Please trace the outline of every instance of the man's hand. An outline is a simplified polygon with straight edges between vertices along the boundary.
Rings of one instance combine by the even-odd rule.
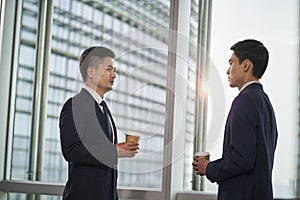
[[[200,176],[206,175],[206,168],[209,162],[208,160],[201,158],[195,158],[195,162],[192,163],[193,167],[193,168],[197,173],[198,175],[202,175]]]
[[[117,149],[118,156],[119,158],[124,157],[133,157],[138,153],[139,145],[138,143],[134,142],[121,142],[123,143],[119,143],[116,145]]]

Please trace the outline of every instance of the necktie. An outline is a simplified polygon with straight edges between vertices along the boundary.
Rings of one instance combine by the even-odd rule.
[[[113,138],[113,133],[110,120],[108,119],[110,119],[109,112],[106,102],[103,100],[100,104],[103,108],[103,110],[104,114],[108,129],[109,137],[109,138],[112,142],[113,143],[114,143]],[[113,185],[116,185],[116,176],[117,178],[116,174],[117,174],[116,170],[116,166],[115,165],[113,171],[112,169],[113,177]],[[113,191],[113,199],[118,199],[116,198],[117,194],[116,196],[116,191]]]
[[[110,119],[109,114],[108,108],[106,102],[103,100],[100,104],[103,108],[104,115],[106,120],[107,126],[108,128],[109,138],[112,142],[113,139],[112,134],[113,134],[110,120],[108,119]]]

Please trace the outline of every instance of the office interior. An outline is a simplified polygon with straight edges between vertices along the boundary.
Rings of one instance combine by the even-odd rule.
[[[269,67],[261,81],[273,104],[278,123],[279,136],[273,171],[273,183],[274,199],[298,199],[300,192],[299,102],[300,14],[300,5],[298,0],[261,0],[245,1],[229,0],[223,1],[211,0],[23,0],[0,0],[0,81],[0,200],[60,200],[67,177],[67,163],[62,156],[59,137],[59,113],[64,102],[78,92],[83,86],[79,69],[79,56],[85,48],[94,45],[109,46],[116,54],[117,78],[112,91],[107,94],[106,98],[117,125],[119,141],[124,141],[126,132],[138,132],[141,136],[139,154],[133,159],[119,159],[118,191],[120,200],[131,199],[152,200],[156,199],[175,200],[216,200],[217,184],[195,174],[192,167],[194,153],[200,151],[209,151],[213,160],[222,156],[222,144],[224,124],[232,101],[239,91],[229,87],[226,73],[231,45],[242,39],[254,38],[263,42],[270,51]]]

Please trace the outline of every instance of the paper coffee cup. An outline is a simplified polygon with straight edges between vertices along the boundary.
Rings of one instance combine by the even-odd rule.
[[[194,160],[196,158],[200,158],[205,159],[209,161],[210,156],[209,152],[196,152],[194,156]]]
[[[139,143],[140,137],[141,136],[137,133],[128,132],[130,133],[126,133],[126,142],[134,142]]]

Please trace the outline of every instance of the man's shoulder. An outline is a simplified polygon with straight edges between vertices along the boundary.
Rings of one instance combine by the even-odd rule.
[[[93,108],[94,110],[95,101],[91,95],[90,96],[89,92],[84,89],[82,89],[82,90],[73,96],[66,100],[66,101],[62,107],[62,110],[83,110]]]
[[[64,104],[65,105],[72,104],[72,102],[76,101],[80,101],[87,98],[90,98],[90,96],[88,92],[84,89],[80,89],[82,90],[80,91],[67,99]]]
[[[86,89],[82,88],[80,92],[73,96],[72,99],[73,104],[76,104],[78,106],[84,106],[86,104],[94,105],[95,101],[93,97],[91,95]]]
[[[67,107],[71,107],[72,106],[72,102],[75,100],[73,99],[77,100],[75,99],[80,99],[83,95],[82,89],[81,91],[70,97],[66,100],[62,107],[62,109],[66,108]]]
[[[70,107],[68,106],[72,105],[72,98],[74,97],[69,97],[65,102],[62,107],[62,109],[66,107]]]
[[[259,91],[251,89],[246,89],[243,91],[233,100],[232,107],[233,112],[238,113],[249,112],[253,113],[252,112],[257,110],[257,102],[260,100],[256,97],[260,96]]]
[[[263,87],[262,84],[258,83],[253,83],[249,85],[243,89],[240,93],[240,95],[249,94],[247,95],[251,94],[254,95],[252,94],[257,94],[264,93]]]
[[[256,99],[261,97],[262,96],[266,95],[261,84],[257,83],[254,83],[248,86],[244,89],[239,94],[235,99],[237,99],[243,101],[248,101],[248,99],[252,101],[256,101]]]

